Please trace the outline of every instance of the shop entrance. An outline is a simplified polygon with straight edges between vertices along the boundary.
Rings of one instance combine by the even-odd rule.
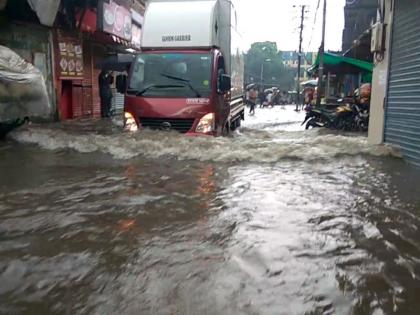
[[[73,119],[73,85],[71,80],[62,80],[61,94],[60,99],[60,104],[61,120]]]

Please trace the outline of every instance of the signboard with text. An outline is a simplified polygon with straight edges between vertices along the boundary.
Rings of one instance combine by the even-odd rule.
[[[83,79],[83,56],[82,45],[81,40],[76,37],[71,36],[64,34],[59,30],[57,33],[57,42],[56,57],[58,69],[58,75],[61,80],[78,80]]]

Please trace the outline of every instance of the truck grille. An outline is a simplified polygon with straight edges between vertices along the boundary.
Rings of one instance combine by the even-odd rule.
[[[153,118],[139,117],[141,124],[143,128],[147,128],[155,130],[160,130],[169,131],[174,130],[179,132],[184,133],[188,132],[191,128],[194,122],[194,119],[173,119],[157,118]]]

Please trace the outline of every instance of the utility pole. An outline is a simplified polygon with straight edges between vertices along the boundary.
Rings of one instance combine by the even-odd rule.
[[[325,40],[326,18],[326,12],[327,0],[324,0],[323,15],[322,35],[322,39],[321,44],[319,51],[319,64],[318,75],[317,96],[316,104],[318,107],[321,103],[321,94],[324,88],[323,80],[324,70],[324,60],[325,44]]]
[[[265,61],[263,60],[261,65],[261,69],[260,82],[262,89],[264,89],[263,85],[263,81],[264,67],[264,63]]]
[[[302,49],[303,33],[304,23],[305,11],[306,5],[302,5],[301,8],[301,17],[300,30],[299,43],[298,62],[297,82],[297,98],[296,109],[294,110],[298,111],[299,110],[300,100],[300,79],[301,71],[302,53]]]
[[[270,62],[271,60],[272,59],[268,58],[264,60],[263,59],[261,66],[261,86],[264,90],[264,66],[265,62]]]

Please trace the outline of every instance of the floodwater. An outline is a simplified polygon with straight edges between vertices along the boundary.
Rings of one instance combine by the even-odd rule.
[[[0,314],[356,314],[418,314],[420,307],[420,172],[405,164],[391,148],[368,146],[365,137],[358,134],[341,135],[320,130],[304,131],[299,122],[303,120],[303,113],[295,113],[291,108],[259,109],[254,117],[248,117],[242,128],[228,138],[189,138],[178,134],[145,132],[131,135],[123,134],[116,122],[72,122],[61,125],[31,126],[15,131],[0,148]]]

